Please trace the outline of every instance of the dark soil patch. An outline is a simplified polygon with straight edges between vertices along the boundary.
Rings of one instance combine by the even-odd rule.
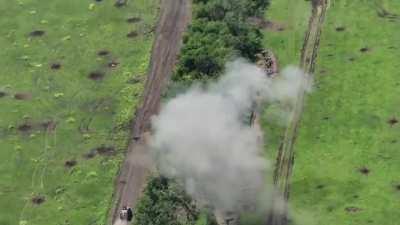
[[[114,3],[115,7],[119,8],[125,6],[127,4],[127,0],[116,0],[115,5]]]
[[[136,23],[141,21],[141,18],[137,17],[131,17],[126,20],[128,23]]]
[[[77,165],[77,161],[75,160],[67,160],[67,162],[66,160],[64,164],[66,166],[64,167],[71,168]]]
[[[61,69],[61,64],[59,63],[52,63],[50,66],[51,69],[53,70],[57,70]]]
[[[111,68],[116,68],[119,64],[119,63],[115,61],[112,61],[108,63],[108,67]]]
[[[99,80],[103,79],[103,78],[105,74],[103,72],[97,71],[92,71],[94,72],[90,72],[88,77],[93,80]]]
[[[370,171],[367,167],[363,167],[359,169],[359,172],[365,175],[367,175],[371,172]]]
[[[82,156],[86,159],[91,159],[95,157],[97,153],[97,151],[96,150],[92,150]]]
[[[16,93],[14,96],[15,99],[18,100],[28,100],[32,98],[32,95],[29,93]]]
[[[32,130],[33,126],[29,123],[25,123],[21,125],[19,125],[17,129],[21,132],[25,132],[23,133],[30,132]]]
[[[97,55],[100,56],[106,56],[110,54],[111,53],[107,50],[101,50],[97,52]]]
[[[31,200],[33,204],[39,205],[45,202],[45,200],[46,200],[44,196],[34,196]]]
[[[136,31],[133,31],[129,32],[126,36],[129,38],[133,38],[138,36],[138,32]]]
[[[344,209],[349,213],[355,213],[361,211],[361,209],[356,207],[348,207]]]
[[[336,31],[340,32],[345,31],[345,27],[336,27]]]
[[[46,121],[42,123],[41,124],[42,128],[47,131],[50,132],[54,131],[56,129],[57,123],[55,121],[51,120],[47,121]]]
[[[4,97],[8,94],[6,92],[0,91],[0,98]]]
[[[399,122],[394,116],[393,118],[392,118],[387,121],[390,126],[393,126]]]
[[[45,31],[41,30],[36,30],[32,31],[29,35],[29,36],[34,37],[39,37],[44,35],[45,33]]]
[[[99,155],[108,156],[114,155],[116,152],[114,148],[115,147],[105,146],[101,146],[95,149],[96,151]]]
[[[370,51],[370,49],[366,47],[364,47],[360,49],[360,52],[365,53],[369,51]]]

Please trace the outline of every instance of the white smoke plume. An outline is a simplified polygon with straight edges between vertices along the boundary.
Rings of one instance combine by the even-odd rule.
[[[300,70],[292,67],[284,70],[277,78],[270,78],[266,76],[263,70],[242,60],[237,60],[227,65],[225,74],[215,83],[202,87],[198,85],[191,88],[186,92],[169,101],[163,106],[159,115],[153,118],[152,124],[154,133],[150,141],[160,172],[165,176],[177,178],[183,182],[187,192],[199,201],[206,202],[219,209],[228,210],[238,210],[238,206],[255,198],[258,191],[263,189],[265,182],[265,174],[268,169],[268,162],[262,154],[263,145],[260,130],[255,129],[245,122],[245,117],[258,103],[272,101],[293,102],[300,90],[309,90],[309,86],[304,73]]]

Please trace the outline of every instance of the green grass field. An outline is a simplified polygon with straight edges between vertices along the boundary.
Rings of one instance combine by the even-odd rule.
[[[321,39],[321,46],[316,68],[316,85],[314,93],[310,95],[306,102],[306,106],[295,150],[296,151],[291,201],[294,211],[311,224],[337,225],[341,224],[354,225],[397,225],[400,220],[400,173],[400,126],[396,121],[400,116],[398,108],[400,101],[399,76],[400,58],[400,17],[391,14],[400,14],[400,2],[395,0],[353,1],[337,0],[331,2]]]
[[[113,181],[126,146],[129,132],[128,126],[143,89],[153,37],[153,30],[158,12],[158,0],[131,0],[127,6],[119,8],[114,7],[114,1],[109,0],[99,1],[62,0],[46,1],[24,0],[12,1],[0,0],[0,50],[0,154],[0,225],[18,224],[23,225],[104,224],[113,191]]]

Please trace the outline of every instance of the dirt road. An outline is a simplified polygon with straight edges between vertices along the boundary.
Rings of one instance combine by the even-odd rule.
[[[297,135],[299,125],[304,106],[305,91],[301,91],[298,96],[294,109],[292,112],[288,127],[287,127],[284,138],[279,150],[278,155],[276,168],[274,176],[274,181],[277,188],[283,195],[285,201],[288,201],[289,197],[290,185],[293,163],[294,163],[294,145]],[[328,6],[327,0],[313,0],[312,14],[310,18],[308,30],[305,38],[301,56],[300,63],[301,68],[309,74],[313,74],[319,46],[320,37],[325,16]],[[287,206],[284,204],[277,204],[279,207],[273,211],[268,223],[270,225],[284,225],[288,223],[287,218]]]
[[[138,109],[132,129],[133,138],[130,143],[126,157],[121,167],[119,176],[116,180],[114,197],[115,201],[110,213],[110,224],[118,222],[119,211],[123,205],[127,205],[134,208],[145,184],[147,176],[154,166],[148,149],[146,145],[144,134],[150,130],[150,120],[151,116],[157,113],[159,109],[162,92],[172,73],[181,45],[182,36],[191,18],[191,0],[162,0],[160,16],[156,31],[156,36],[152,51],[151,62],[143,96],[143,101],[140,108]]]

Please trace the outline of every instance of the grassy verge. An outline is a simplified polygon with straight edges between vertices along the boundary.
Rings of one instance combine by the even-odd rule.
[[[0,224],[103,224],[113,191],[113,181],[126,145],[129,132],[128,125],[142,90],[153,38],[151,30],[156,20],[158,0],[145,0],[132,1],[125,7],[119,8],[113,7],[113,1],[38,1],[28,0],[10,1],[0,0],[1,25],[0,47],[0,122]]]
[[[400,2],[392,0],[388,1],[332,1],[322,35],[320,52],[316,68],[316,87],[314,93],[308,98],[296,146],[296,155],[291,200],[295,213],[310,224],[336,225],[341,224],[381,224],[396,225],[400,219],[398,199],[400,195],[400,164],[399,141],[400,127],[396,121],[400,116],[397,106],[400,100],[400,94],[398,77],[400,40],[399,17],[391,14],[400,14]]]

